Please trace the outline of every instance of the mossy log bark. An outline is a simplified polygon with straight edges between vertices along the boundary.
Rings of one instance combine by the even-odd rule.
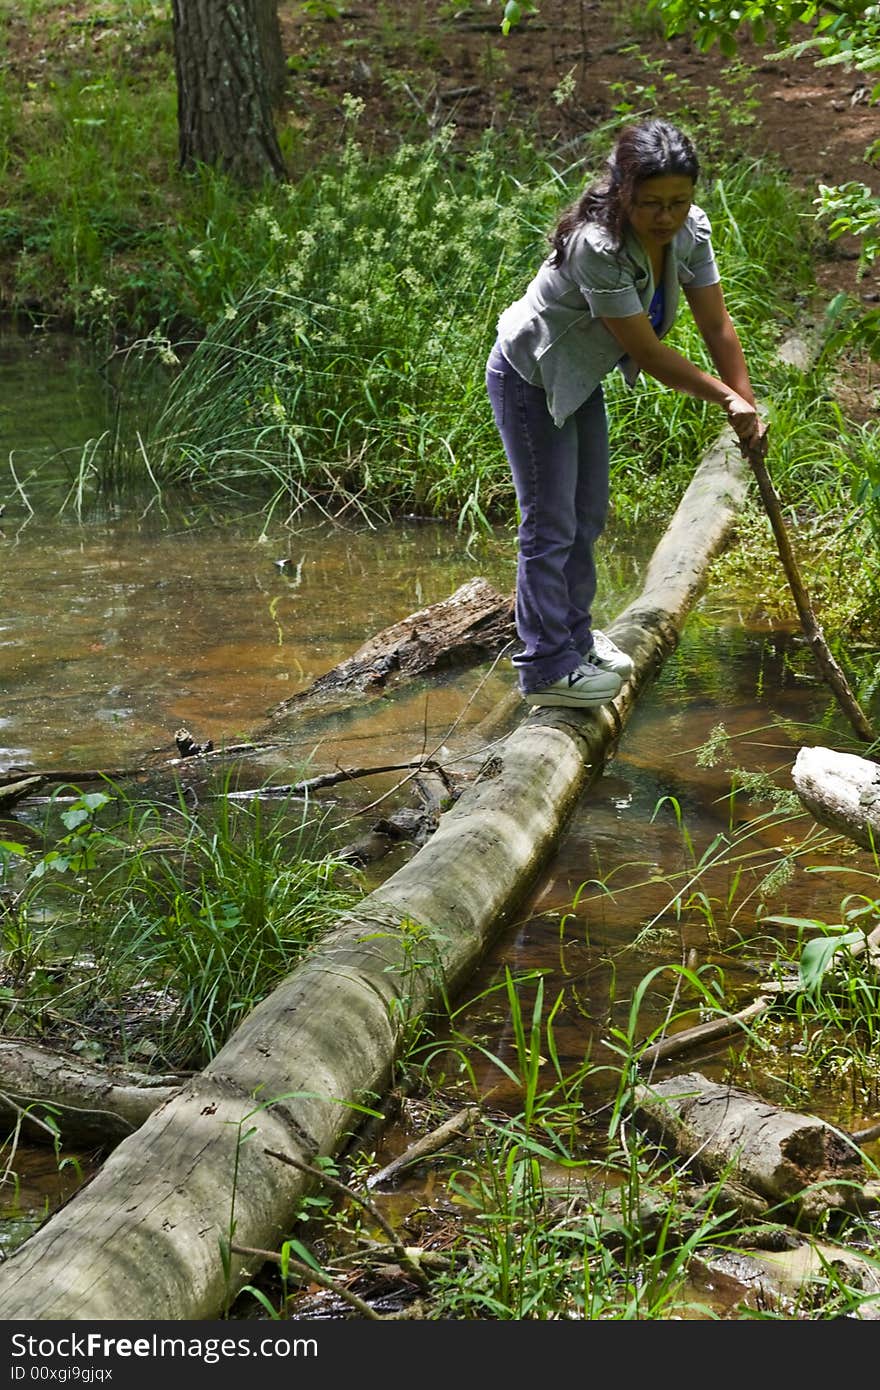
[[[784,1111],[757,1096],[732,1086],[713,1083],[697,1071],[636,1088],[636,1121],[668,1151],[691,1162],[698,1173],[714,1178],[728,1175],[791,1213],[795,1219],[816,1221],[831,1209],[855,1211],[878,1205],[876,1191],[867,1196],[867,1174],[857,1145],[817,1117]]]
[[[651,560],[642,593],[608,629],[635,660],[635,673],[614,702],[596,711],[535,710],[502,742],[420,851],[354,910],[239,1027],[208,1068],[190,1080],[113,1151],[99,1174],[0,1267],[0,1319],[213,1319],[254,1272],[246,1257],[234,1257],[227,1278],[220,1249],[234,1226],[235,1245],[275,1249],[288,1233],[295,1206],[311,1179],[267,1154],[272,1149],[301,1162],[337,1153],[360,1122],[363,1105],[378,1106],[415,1019],[455,996],[549,858],[571,811],[622,730],[637,694],[675,644],[714,555],[724,546],[746,494],[748,475],[731,435],[707,453]]]

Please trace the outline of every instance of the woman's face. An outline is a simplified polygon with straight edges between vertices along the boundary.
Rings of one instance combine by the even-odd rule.
[[[668,244],[684,224],[693,199],[694,184],[690,176],[671,174],[651,177],[637,184],[628,212],[629,223],[641,241],[649,249],[663,247]]]

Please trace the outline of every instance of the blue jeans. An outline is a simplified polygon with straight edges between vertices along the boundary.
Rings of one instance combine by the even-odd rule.
[[[502,354],[497,342],[489,355],[486,370],[487,391],[513,479],[520,512],[515,611],[516,629],[525,649],[512,658],[523,694],[543,687],[574,671],[592,646],[591,611],[597,586],[593,549],[607,518],[609,495],[609,464],[607,419],[601,386],[558,428],[549,413],[544,390],[525,381]]]

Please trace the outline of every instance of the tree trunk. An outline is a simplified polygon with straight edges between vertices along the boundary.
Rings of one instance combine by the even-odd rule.
[[[283,47],[277,0],[256,0],[256,22],[268,96],[271,107],[278,107],[285,93],[287,78],[287,69]]]
[[[803,747],[799,751],[792,770],[792,779],[801,801],[820,823],[845,835],[865,849],[880,851],[880,764],[867,759],[821,747]]]
[[[286,171],[274,128],[257,16],[257,0],[173,0],[173,21],[178,97],[179,161],[182,170],[191,170],[200,164],[210,165],[246,184],[256,184],[268,177],[285,179]]]
[[[731,1177],[773,1202],[790,1209],[797,1218],[816,1221],[830,1209],[860,1210],[859,1193],[867,1177],[858,1146],[845,1140],[838,1131],[814,1116],[787,1112],[735,1087],[713,1083],[696,1071],[636,1089],[636,1121],[669,1151],[694,1163],[696,1171],[712,1178]]]
[[[365,1107],[377,1109],[415,1020],[458,993],[502,925],[508,922],[555,848],[569,815],[621,732],[640,689],[674,646],[713,557],[722,547],[747,492],[747,477],[733,439],[707,454],[652,559],[642,595],[608,629],[634,657],[635,672],[613,703],[595,710],[535,710],[496,748],[480,774],[442,818],[434,835],[414,857],[366,898],[243,1022],[206,1070],[193,1078],[111,1154],[100,1173],[0,1267],[0,1319],[214,1319],[260,1264],[256,1257],[234,1258],[227,1281],[220,1252],[234,1224],[235,1244],[265,1250],[286,1239],[299,1199],[312,1181],[269,1155],[272,1149],[300,1162],[338,1153],[361,1123]]]

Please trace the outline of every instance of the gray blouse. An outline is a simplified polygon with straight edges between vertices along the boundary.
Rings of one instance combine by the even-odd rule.
[[[562,266],[554,267],[546,260],[521,297],[503,312],[498,321],[498,340],[505,357],[527,381],[544,388],[553,420],[558,426],[588,398],[611,369],[618,365],[629,385],[634,385],[640,370],[601,321],[602,317],[626,317],[647,311],[655,288],[649,256],[631,229],[627,229],[622,247],[616,250],[608,232],[597,223],[585,223],[571,235]],[[709,220],[700,207],[692,205],[684,225],[671,242],[663,277],[665,308],[658,338],[667,333],[676,316],[680,287],[697,288],[719,283],[720,277],[713,253]]]

